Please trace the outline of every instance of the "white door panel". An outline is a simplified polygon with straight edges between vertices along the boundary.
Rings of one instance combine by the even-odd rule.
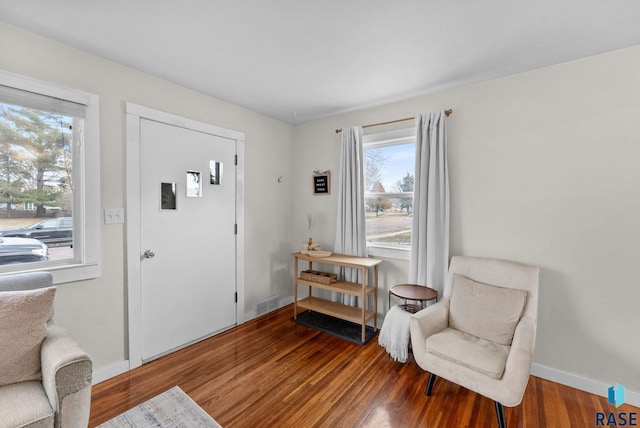
[[[142,359],[146,361],[236,324],[236,259],[236,236],[234,231],[236,192],[235,168],[236,141],[205,133],[149,120],[140,119],[140,211],[141,251],[151,250],[154,255],[150,258],[141,257],[141,291]],[[161,183],[175,183],[176,194],[175,209],[163,209],[161,202]],[[187,197],[188,170],[200,172],[201,197]],[[219,161],[224,168],[220,185],[210,184],[209,161]]]

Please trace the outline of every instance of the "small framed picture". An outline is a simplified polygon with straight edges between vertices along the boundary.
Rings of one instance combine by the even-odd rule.
[[[313,176],[313,190],[314,194],[330,194],[330,172],[325,172],[327,173],[315,174]]]
[[[186,197],[202,197],[202,187],[201,172],[188,170],[186,174],[187,178],[186,183]]]

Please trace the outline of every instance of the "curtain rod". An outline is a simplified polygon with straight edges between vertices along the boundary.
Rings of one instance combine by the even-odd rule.
[[[362,128],[366,128],[385,125],[397,123],[406,121],[413,120],[416,118],[414,117],[410,117],[406,118],[400,119],[384,122],[372,124],[364,125],[363,124]],[[449,116],[453,113],[453,109],[449,109],[445,110],[445,116]],[[337,133],[341,133],[343,129],[336,129],[335,132]]]

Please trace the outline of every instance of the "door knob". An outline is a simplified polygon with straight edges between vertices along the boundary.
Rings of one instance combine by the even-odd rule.
[[[146,250],[143,254],[145,258],[153,258],[155,255],[155,253],[151,250]]]

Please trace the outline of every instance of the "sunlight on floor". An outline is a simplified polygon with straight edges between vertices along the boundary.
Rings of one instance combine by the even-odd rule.
[[[366,420],[362,427],[383,428],[390,428],[393,426],[391,422],[389,414],[385,408],[377,408]]]

